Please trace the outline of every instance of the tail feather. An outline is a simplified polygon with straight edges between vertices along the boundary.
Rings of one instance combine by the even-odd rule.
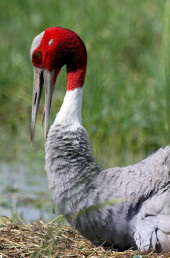
[[[161,251],[169,252],[170,250],[170,232],[168,233],[162,231],[158,229],[156,235],[157,233],[157,238],[158,240],[155,246],[158,251],[163,252]]]
[[[159,248],[160,246],[160,250],[158,251],[170,251],[170,215],[160,215],[162,214],[158,215],[158,219],[159,223],[158,224],[158,228],[156,233],[157,235],[158,242],[157,244]],[[159,249],[158,247],[157,249]]]
[[[170,215],[159,215],[159,214],[155,216],[149,216],[141,219],[141,221],[137,223],[136,230],[134,237],[137,245],[140,250],[147,251],[153,249],[153,250],[170,252]]]

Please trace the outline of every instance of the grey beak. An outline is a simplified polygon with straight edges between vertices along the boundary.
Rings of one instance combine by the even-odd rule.
[[[49,127],[50,113],[51,103],[54,86],[54,80],[55,74],[54,70],[52,71],[51,72],[40,68],[34,67],[34,77],[33,90],[32,109],[31,128],[31,141],[33,141],[34,137],[36,121],[38,111],[39,107],[40,99],[42,94],[42,90],[43,84],[44,82],[45,90],[45,104],[43,118],[44,116],[45,126],[45,136],[46,138],[48,133]]]
[[[54,83],[55,73],[53,69],[50,73],[48,70],[44,70],[44,77],[45,93],[45,106],[44,110],[45,114],[43,115],[45,122],[45,138],[46,138],[48,133],[49,127],[50,116],[51,104],[52,98],[54,87]]]

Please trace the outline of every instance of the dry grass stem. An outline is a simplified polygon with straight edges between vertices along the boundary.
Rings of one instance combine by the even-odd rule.
[[[98,257],[117,258],[117,257],[126,258],[157,257],[167,258],[170,257],[170,253],[165,253],[157,254],[152,252],[147,254],[136,251],[129,250],[125,252],[118,252],[110,250],[105,250],[101,247],[94,247],[89,241],[85,239],[75,230],[68,226],[63,225],[57,221],[49,222],[42,221],[40,220],[31,224],[13,224],[10,219],[6,218],[0,220],[0,254],[3,258],[22,257],[36,257],[67,258],[65,257],[74,258],[87,258],[85,257],[94,258]]]

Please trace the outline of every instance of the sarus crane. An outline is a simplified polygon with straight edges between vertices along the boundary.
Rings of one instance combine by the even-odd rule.
[[[45,87],[45,96],[44,119],[46,139],[45,148],[46,169],[49,184],[54,202],[64,215],[68,222],[95,245],[101,245],[122,251],[131,248],[145,250],[170,251],[170,147],[161,148],[156,152],[138,163],[124,167],[118,167],[102,170],[94,159],[88,137],[86,131],[82,125],[81,115],[83,88],[86,71],[87,59],[87,55],[85,45],[79,36],[71,30],[59,27],[51,27],[42,32],[34,38],[31,48],[31,58],[34,69],[34,83],[32,107],[31,138],[33,140],[38,109],[43,86]],[[49,123],[50,109],[54,86],[60,70],[66,64],[67,74],[67,89],[63,103],[54,121],[49,130]]]

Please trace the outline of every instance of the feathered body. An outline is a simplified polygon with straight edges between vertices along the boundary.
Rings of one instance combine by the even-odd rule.
[[[158,240],[157,231],[162,229],[157,222],[161,219],[165,227],[170,219],[167,215],[169,211],[169,206],[165,202],[169,197],[169,190],[170,179],[167,159],[170,152],[170,148],[161,149],[141,162],[127,167],[119,168],[112,168],[102,171],[94,160],[86,132],[81,123],[80,109],[81,110],[82,89],[77,89],[67,93],[62,107],[49,131],[46,146],[46,167],[48,178],[50,188],[52,192],[53,199],[70,224],[76,228],[87,238],[97,245],[111,246],[120,250],[124,250],[132,247],[137,248],[137,242],[142,247],[156,248],[156,243]],[[169,232],[170,228],[164,231]]]
[[[159,150],[142,161],[136,164],[125,167],[119,167],[103,170],[97,165],[92,153],[88,137],[86,132],[82,125],[81,118],[81,113],[83,89],[82,85],[68,88],[62,106],[56,117],[54,122],[49,131],[46,141],[46,168],[49,184],[52,194],[53,199],[70,224],[80,231],[82,235],[86,237],[96,245],[101,245],[114,248],[120,250],[125,250],[130,248],[146,250],[155,249],[159,251],[170,251],[170,146]],[[70,85],[74,85],[72,80]]]

